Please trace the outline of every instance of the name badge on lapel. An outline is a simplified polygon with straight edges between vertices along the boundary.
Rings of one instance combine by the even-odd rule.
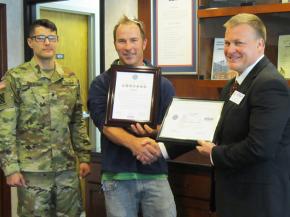
[[[243,98],[244,98],[245,94],[242,93],[238,91],[234,91],[234,92],[231,96],[229,100],[238,105],[239,105]]]

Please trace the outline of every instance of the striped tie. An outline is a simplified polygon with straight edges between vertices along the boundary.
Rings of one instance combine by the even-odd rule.
[[[232,85],[230,89],[230,97],[234,92],[235,91],[238,89],[239,85],[237,81],[235,79],[235,81]]]

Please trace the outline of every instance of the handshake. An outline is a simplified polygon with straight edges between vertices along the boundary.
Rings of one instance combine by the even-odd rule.
[[[141,164],[150,164],[154,162],[162,155],[158,143],[154,140],[148,137],[143,137],[141,138],[137,138],[137,142],[131,149],[134,156],[136,156],[137,159],[143,163]]]
[[[142,162],[142,164],[150,164],[154,162],[160,157],[162,156],[160,148],[158,144],[154,139],[150,138],[151,137],[155,137],[157,133],[157,130],[155,129],[150,128],[149,126],[145,124],[143,128],[138,122],[137,124],[133,125],[132,123],[131,127],[131,131],[133,131],[135,135],[141,136],[136,138],[134,145],[131,146],[131,150],[133,154],[138,160]]]

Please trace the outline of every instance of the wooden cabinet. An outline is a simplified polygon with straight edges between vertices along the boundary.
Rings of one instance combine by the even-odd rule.
[[[260,0],[253,6],[233,7],[215,8],[199,9],[197,13],[198,20],[198,73],[208,79],[210,78],[211,69],[214,38],[217,37],[224,37],[225,30],[223,25],[230,17],[239,13],[250,13],[257,14],[265,24],[267,29],[267,37],[265,55],[271,60],[273,64],[277,65],[278,39],[279,35],[290,34],[289,21],[290,23],[290,3],[280,4],[278,0]],[[200,0],[200,7],[206,5],[205,1]]]
[[[209,160],[205,158],[199,154],[195,151],[192,151],[181,156],[174,160],[168,162],[168,167],[169,171],[168,176],[169,182],[173,192],[176,204],[177,212],[177,217],[215,217],[214,213],[210,213],[210,197],[211,175],[211,168]]]
[[[171,81],[176,91],[176,95],[180,97],[190,97],[206,99],[218,99],[220,94],[220,92],[226,83],[228,81],[222,80],[214,80],[216,81],[208,80],[197,80],[196,76],[192,75],[165,75],[165,77]]]
[[[192,81],[197,79],[199,77],[203,77],[205,80],[210,79],[211,72],[214,38],[219,37],[224,37],[225,30],[223,25],[230,17],[239,13],[253,13],[258,15],[264,22],[267,29],[266,56],[272,61],[274,65],[277,65],[278,39],[279,35],[290,34],[289,21],[290,23],[290,3],[281,4],[281,0],[255,0],[255,5],[251,6],[215,8],[207,8],[212,0],[199,0],[197,13],[198,23],[198,64],[197,71],[199,76],[195,75],[187,76],[181,75],[169,76],[171,81],[179,80],[179,76],[183,78],[187,78]],[[138,15],[139,19],[143,20],[146,28],[147,37],[151,42],[151,17],[150,10],[151,6],[150,1],[138,0]],[[145,58],[151,60],[151,49],[151,44],[147,42],[147,51],[145,54]],[[212,81],[214,86],[221,83]],[[184,89],[183,85],[176,87],[179,88]],[[209,89],[212,85],[208,81]]]
[[[106,217],[105,206],[104,196],[101,189],[101,170],[100,155],[96,153],[92,153],[91,169],[91,173],[86,179],[86,191],[85,189],[86,194],[86,198],[85,202],[86,212],[87,217]]]
[[[229,0],[225,1],[211,0],[198,0],[199,9],[200,8],[209,8],[212,6],[216,8],[220,8],[226,5],[229,7],[232,6],[240,6],[241,4],[244,5],[253,5],[270,4],[279,3],[283,0],[237,0],[233,1]]]

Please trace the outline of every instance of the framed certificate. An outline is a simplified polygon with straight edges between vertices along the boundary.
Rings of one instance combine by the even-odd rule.
[[[166,0],[152,0],[152,27],[153,32],[152,45],[154,52],[153,60],[155,65],[161,67],[163,73],[172,74],[197,74],[196,68],[197,56],[197,45],[196,41],[198,29],[198,24],[196,16],[197,12],[197,0],[170,1]]]
[[[111,78],[108,97],[106,119],[105,124],[111,126],[127,127],[134,123],[147,124],[155,128],[157,123],[156,116],[157,114],[159,94],[160,72],[160,68],[147,66],[133,67],[119,65],[115,66],[111,66],[110,73]]]
[[[182,143],[194,143],[198,140],[203,140],[212,141],[216,127],[218,123],[223,106],[224,102],[222,101],[207,100],[203,100],[187,98],[180,98],[174,97],[170,105],[164,118],[158,135],[156,140],[163,141],[170,141]]]

